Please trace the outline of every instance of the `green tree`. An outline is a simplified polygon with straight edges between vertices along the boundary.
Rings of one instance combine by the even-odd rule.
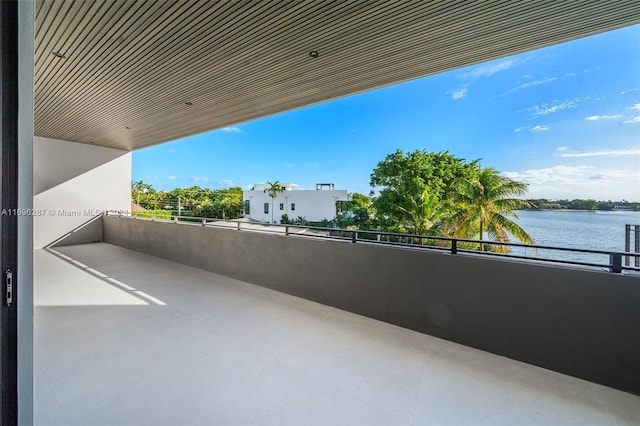
[[[352,194],[351,199],[349,202],[349,207],[350,209],[361,208],[370,208],[371,204],[371,198],[363,194],[356,192]]]
[[[404,214],[405,226],[411,233],[422,235],[436,235],[438,227],[443,224],[447,211],[436,195],[430,194],[426,188],[422,193],[415,197],[409,197],[407,202],[397,208]]]
[[[224,212],[227,219],[236,219],[241,217],[244,208],[243,199],[243,193],[242,188],[238,187],[230,187],[232,188],[225,189],[218,191],[224,198],[223,204],[224,208]]]
[[[152,185],[144,183],[142,180],[137,182],[132,182],[131,187],[131,197],[133,202],[141,206],[146,209],[158,209],[158,204],[157,199],[158,197],[157,192]]]
[[[206,189],[202,189],[196,193],[188,207],[190,209],[193,216],[214,218],[231,219],[236,219],[240,217],[243,209],[242,196],[242,189],[238,187],[216,190]]]
[[[596,200],[590,199],[574,199],[568,203],[568,209],[583,210],[592,211],[596,210],[598,204]]]
[[[277,180],[274,182],[267,182],[268,187],[263,192],[268,193],[271,198],[271,222],[274,223],[274,200],[280,192],[284,192],[284,188]]]
[[[373,209],[371,198],[363,194],[357,193],[353,193],[350,201],[347,202],[347,208],[350,213],[346,219],[340,219],[337,226],[342,227],[355,226],[361,229],[367,226]]]
[[[406,231],[405,225],[407,217],[407,209],[416,208],[421,200],[440,200],[440,208],[447,209],[449,202],[445,196],[455,179],[472,178],[477,172],[477,160],[469,163],[446,152],[434,153],[418,150],[406,154],[400,149],[380,161],[371,174],[370,185],[374,188],[380,188],[379,195],[373,200],[376,228],[394,231]]]
[[[501,176],[492,168],[486,168],[479,171],[475,178],[462,178],[455,181],[450,196],[458,211],[457,216],[455,236],[471,238],[479,235],[479,239],[483,240],[485,231],[494,241],[509,242],[508,232],[522,242],[528,244],[533,244],[534,240],[527,232],[507,216],[518,217],[514,210],[531,206],[528,201],[518,198],[526,193],[527,184],[511,180]]]
[[[140,182],[132,182],[132,201],[137,202],[146,209],[155,210],[164,209],[168,211],[176,210],[179,202],[181,213],[188,211],[187,215],[202,217],[236,219],[241,216],[243,208],[242,189],[238,187],[216,190],[194,186],[187,188],[176,188],[170,191],[157,192],[151,185]]]
[[[543,199],[530,199],[526,200],[530,203],[532,209],[548,209],[550,208],[551,202],[547,199],[541,198]]]

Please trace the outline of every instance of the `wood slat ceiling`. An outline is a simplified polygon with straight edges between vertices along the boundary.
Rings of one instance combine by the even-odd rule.
[[[640,1],[634,0],[419,1],[415,0],[377,1],[282,1],[199,1],[173,0],[143,1],[121,0],[84,1],[38,0],[36,7],[35,96],[35,135],[132,150],[363,91],[539,48],[640,22]],[[310,50],[319,52],[318,58],[309,57]],[[57,58],[52,52],[62,53],[66,58]]]

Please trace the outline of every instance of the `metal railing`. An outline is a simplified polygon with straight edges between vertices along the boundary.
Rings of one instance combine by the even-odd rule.
[[[631,252],[631,241],[634,240],[634,253],[640,253],[640,225],[625,224],[625,252]],[[640,256],[635,256],[635,267],[640,267]],[[630,257],[625,255],[625,266],[630,266]]]
[[[633,272],[640,272],[640,267],[630,265],[622,260],[631,258],[640,259],[640,253],[624,252],[524,244],[518,243],[422,235],[369,230],[362,230],[320,227],[286,224],[273,224],[258,222],[185,216],[171,216],[171,220],[133,216],[120,214],[112,214],[108,213],[104,214],[143,220],[180,223],[202,226],[213,226],[231,229],[282,234],[286,236],[295,236],[315,238],[322,238],[360,243],[390,245],[421,249],[445,251],[454,254],[460,254],[489,256],[549,263],[565,264],[596,268],[602,268],[612,273]],[[527,249],[533,254],[542,251],[549,251],[559,253],[576,253],[604,257],[607,262],[585,261],[567,258],[535,257],[526,254]],[[525,255],[515,254],[507,250],[512,248],[519,248],[524,249]],[[489,249],[493,247],[504,247],[506,252],[500,252]],[[479,249],[471,248],[475,246]]]

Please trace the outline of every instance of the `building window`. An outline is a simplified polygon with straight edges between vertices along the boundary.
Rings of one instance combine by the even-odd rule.
[[[284,210],[284,203],[280,203],[279,206],[281,211]]]
[[[250,200],[245,200],[244,203],[244,209],[246,215],[250,214]]]
[[[291,210],[294,211],[296,207],[295,203],[291,203]]]
[[[269,203],[264,203],[264,213],[267,214],[269,213]]]

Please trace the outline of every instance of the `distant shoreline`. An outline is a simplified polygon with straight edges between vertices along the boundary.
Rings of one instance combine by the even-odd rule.
[[[555,208],[554,208],[525,208],[521,209],[518,209],[518,211],[543,211],[566,212],[585,212],[589,213],[604,212],[633,212],[640,213],[640,210],[626,209],[596,209],[592,210],[580,209]]]
[[[614,201],[597,201],[593,199],[576,199],[570,200],[566,199],[552,200],[542,198],[540,199],[526,199],[527,203],[525,209],[538,210],[555,210],[578,211],[640,211],[640,202],[631,202],[626,200]]]

